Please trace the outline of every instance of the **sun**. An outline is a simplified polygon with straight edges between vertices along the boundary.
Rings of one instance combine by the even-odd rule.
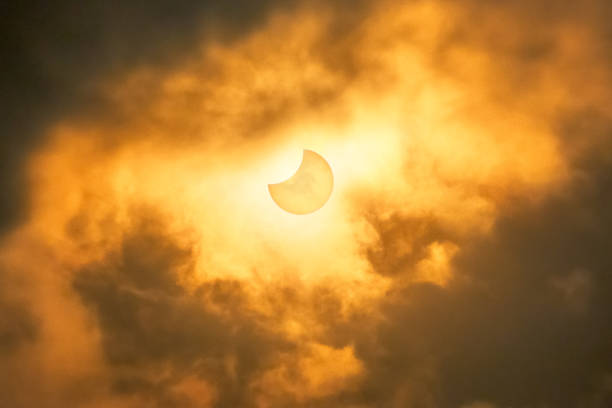
[[[295,174],[288,179],[280,183],[268,185],[268,189],[272,198],[279,207],[292,214],[301,215],[311,213],[320,209],[328,201],[333,189],[333,173],[331,168],[327,161],[320,155],[310,150],[304,150],[301,164]]]

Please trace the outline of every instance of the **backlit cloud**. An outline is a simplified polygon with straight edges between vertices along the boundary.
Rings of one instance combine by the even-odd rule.
[[[611,397],[610,254],[610,113],[609,6],[596,0],[576,4],[428,0],[388,2],[234,3],[232,7],[209,3],[106,10],[92,29],[79,23],[92,10],[68,4],[55,10],[42,32],[56,33],[62,23],[97,40],[94,50],[79,42],[63,51],[32,33],[28,49],[49,77],[34,92],[42,95],[29,120],[16,118],[5,126],[27,142],[6,141],[14,153],[3,185],[17,205],[5,205],[0,261],[0,405],[15,407],[338,407],[606,407]],[[298,167],[303,149],[315,150],[328,160],[334,173],[334,189],[328,204],[312,214],[297,216],[281,211],[267,193],[267,185],[286,179]],[[50,89],[61,89],[65,96],[43,96]],[[15,99],[24,106],[31,100],[25,96]],[[29,25],[14,24],[17,33]]]

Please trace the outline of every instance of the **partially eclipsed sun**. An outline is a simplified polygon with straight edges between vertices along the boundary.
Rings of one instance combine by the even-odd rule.
[[[310,150],[304,150],[301,164],[295,174],[285,181],[275,184],[269,184],[268,189],[272,198],[279,207],[290,213],[299,215],[311,213],[321,208],[328,200],[332,192],[333,186],[333,175],[331,167],[325,159],[320,155]]]

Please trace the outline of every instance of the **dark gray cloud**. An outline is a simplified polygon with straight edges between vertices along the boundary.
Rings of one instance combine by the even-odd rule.
[[[597,137],[606,141],[577,154],[574,163],[577,176],[571,187],[538,204],[522,201],[514,202],[502,212],[490,236],[459,243],[462,249],[454,261],[455,277],[446,288],[428,284],[418,284],[391,292],[384,308],[385,323],[378,328],[376,338],[356,348],[368,367],[369,379],[364,385],[362,397],[374,407],[392,406],[404,389],[411,397],[403,402],[408,406],[456,407],[476,401],[487,401],[499,406],[607,407],[612,403],[612,391],[609,380],[612,369],[612,252],[612,214],[609,209],[612,201],[612,162],[610,139],[612,135],[612,121],[594,112],[566,114],[560,133],[569,141],[580,141],[581,137]],[[390,246],[398,239],[397,231],[418,231],[413,221],[396,219],[391,226],[378,229]],[[429,227],[430,233],[421,233],[414,241],[419,248],[429,243],[418,238],[436,234],[436,228]],[[387,267],[373,262],[379,273],[388,274]],[[415,259],[403,265],[405,272],[419,260]],[[408,261],[395,258],[385,264]]]
[[[24,286],[3,264],[0,268],[0,405],[7,406],[21,407],[19,402],[21,390],[20,385],[20,379],[17,373],[22,370],[18,369],[23,363],[23,354],[29,352],[29,348],[39,340],[40,330],[40,321],[31,310],[29,300],[23,298],[22,294]]]
[[[13,226],[27,213],[26,185],[23,170],[24,160],[44,135],[46,129],[55,121],[77,115],[112,116],[112,107],[96,91],[97,82],[141,66],[153,65],[157,68],[177,64],[189,54],[205,34],[211,39],[232,40],[247,32],[266,17],[271,10],[287,6],[293,2],[235,0],[228,2],[183,0],[179,1],[151,1],[121,2],[60,0],[52,3],[43,1],[5,2],[0,7],[0,53],[3,63],[0,72],[0,109],[3,113],[0,123],[0,190],[0,230]]]
[[[112,390],[119,395],[135,394],[145,398],[153,406],[187,406],[187,401],[172,391],[172,387],[188,376],[195,376],[206,380],[218,389],[217,407],[250,406],[249,384],[253,377],[268,366],[271,358],[292,346],[265,328],[261,319],[246,304],[246,294],[238,281],[218,280],[206,283],[189,292],[177,283],[182,277],[187,279],[192,271],[193,255],[189,247],[183,247],[164,231],[156,217],[146,217],[128,233],[117,251],[109,254],[103,261],[87,266],[74,276],[74,288],[98,320],[103,338],[103,352],[108,363],[114,370]],[[169,375],[160,377],[154,374],[163,368],[171,371]]]
[[[28,343],[35,340],[38,332],[38,323],[33,315],[29,312],[29,308],[23,303],[5,298],[7,296],[1,293],[0,298],[0,355],[12,353],[20,346],[24,343]]]
[[[370,224],[378,231],[380,238],[380,245],[366,250],[368,258],[377,273],[389,276],[397,276],[410,274],[417,262],[426,258],[429,245],[437,242],[454,241],[454,233],[433,217],[401,217],[396,215],[384,220],[380,220],[376,216],[370,217]],[[401,251],[397,248],[407,245],[411,247],[411,251]]]

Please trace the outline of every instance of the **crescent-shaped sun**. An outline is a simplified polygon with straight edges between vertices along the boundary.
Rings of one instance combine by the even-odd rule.
[[[304,150],[301,164],[293,176],[282,182],[275,184],[269,184],[268,189],[271,197],[278,206],[287,212],[298,215],[311,213],[323,207],[330,197],[333,189],[333,173],[329,164],[322,156],[311,150]]]

